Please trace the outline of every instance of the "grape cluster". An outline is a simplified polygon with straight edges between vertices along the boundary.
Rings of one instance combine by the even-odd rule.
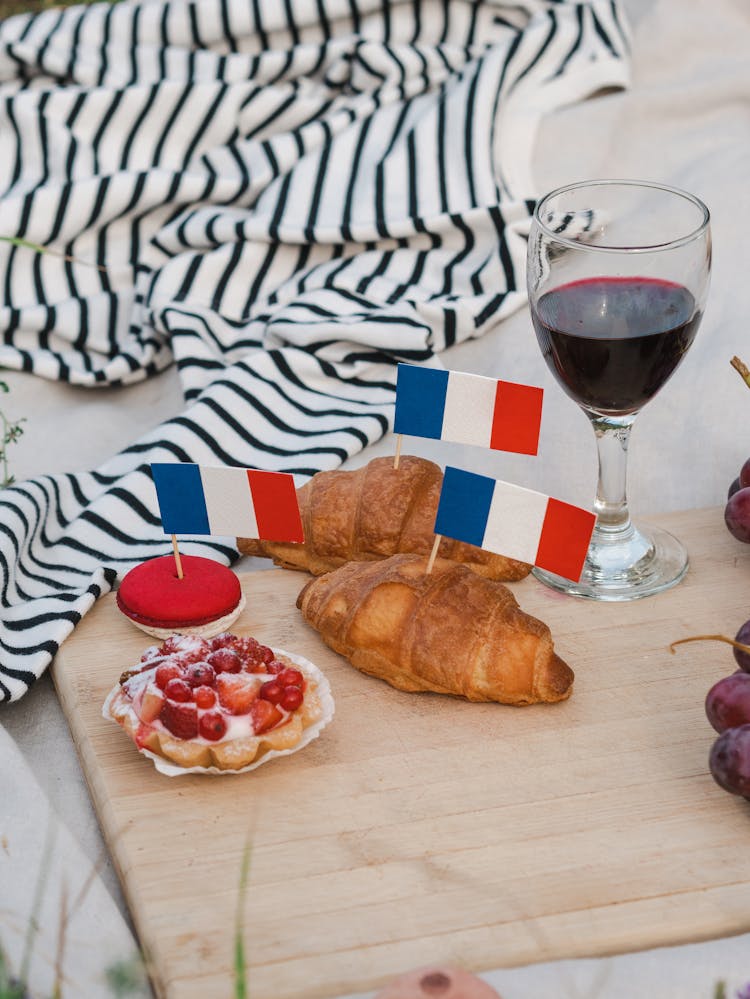
[[[733,652],[739,670],[733,674],[723,677],[710,689],[706,697],[705,709],[708,720],[719,735],[711,749],[709,757],[709,766],[712,776],[723,789],[750,800],[750,653],[735,646]],[[733,641],[746,647],[750,641],[750,620],[742,624]]]
[[[750,458],[743,465],[739,475],[729,487],[724,515],[726,525],[731,534],[741,542],[750,543]]]

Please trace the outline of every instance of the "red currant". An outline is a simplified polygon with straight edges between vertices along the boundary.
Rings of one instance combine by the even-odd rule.
[[[299,686],[290,685],[284,688],[280,703],[281,707],[290,712],[295,710],[300,707],[303,701],[303,693]]]
[[[225,735],[227,728],[227,724],[225,719],[219,711],[210,711],[200,715],[198,722],[198,729],[200,736],[211,741],[218,741]]]
[[[182,668],[175,662],[164,662],[157,667],[154,676],[156,684],[160,689],[164,690],[168,682],[174,678],[178,678],[182,676]]]
[[[176,677],[169,680],[164,688],[164,693],[168,699],[178,702],[190,702],[193,698],[192,689],[186,681],[180,678]]]
[[[206,686],[212,686],[215,682],[216,675],[214,669],[209,663],[201,661],[186,667],[184,678],[191,687]]]
[[[277,659],[274,658],[269,662],[265,664],[266,670],[269,674],[277,675],[283,671],[285,667],[284,664]]]
[[[210,639],[210,645],[212,650],[217,650],[223,648],[234,648],[237,640],[235,636],[228,632],[223,632]]]
[[[240,657],[236,651],[230,648],[220,648],[211,652],[207,657],[207,661],[216,673],[226,672],[229,673],[236,673],[240,672],[242,665]]]
[[[253,659],[257,658],[260,646],[257,640],[253,636],[249,636],[238,639],[238,651],[240,651],[242,655],[249,659]]]
[[[284,686],[296,686],[303,689],[304,683],[304,679],[303,675],[299,670],[292,668],[285,668],[278,676],[279,682]]]
[[[211,708],[215,705],[217,698],[215,690],[210,686],[199,686],[193,689],[193,697],[198,708],[203,709]]]
[[[280,704],[284,693],[284,687],[276,679],[265,683],[260,687],[259,696],[265,700],[273,704]]]

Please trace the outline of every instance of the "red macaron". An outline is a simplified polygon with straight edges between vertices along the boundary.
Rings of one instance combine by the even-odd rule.
[[[199,556],[181,555],[183,577],[179,577],[175,560],[172,556],[157,557],[137,565],[124,576],[117,593],[117,604],[120,611],[140,629],[157,638],[165,638],[172,634],[194,634],[203,637],[210,637],[223,631],[238,617],[245,605],[245,599],[237,575],[229,568],[213,560]]]

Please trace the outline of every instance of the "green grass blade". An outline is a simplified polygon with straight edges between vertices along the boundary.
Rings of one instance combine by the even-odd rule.
[[[251,842],[248,838],[243,853],[239,885],[235,929],[234,964],[234,999],[247,999],[247,965],[244,944],[244,909],[249,877],[251,850]]]

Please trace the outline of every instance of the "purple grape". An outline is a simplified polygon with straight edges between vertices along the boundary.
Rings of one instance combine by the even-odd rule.
[[[733,794],[740,795],[750,800],[750,723],[741,726],[727,729],[717,739],[710,750],[709,761],[710,772],[719,786]]]
[[[734,479],[729,488],[727,496],[727,500],[731,499],[732,496],[742,487],[740,483],[739,477]]]
[[[724,513],[725,523],[731,534],[738,540],[746,543],[750,542],[750,487],[742,488],[731,496],[726,505]]]
[[[744,463],[740,472],[738,479],[741,489],[750,486],[750,457]]]
[[[720,734],[730,728],[750,723],[750,674],[740,672],[721,679],[710,689],[706,697],[705,706],[706,715],[713,728]]]
[[[750,674],[750,654],[734,647],[733,652],[736,662],[743,671]],[[750,646],[750,620],[747,620],[740,628],[735,636],[735,641],[745,645]]]

